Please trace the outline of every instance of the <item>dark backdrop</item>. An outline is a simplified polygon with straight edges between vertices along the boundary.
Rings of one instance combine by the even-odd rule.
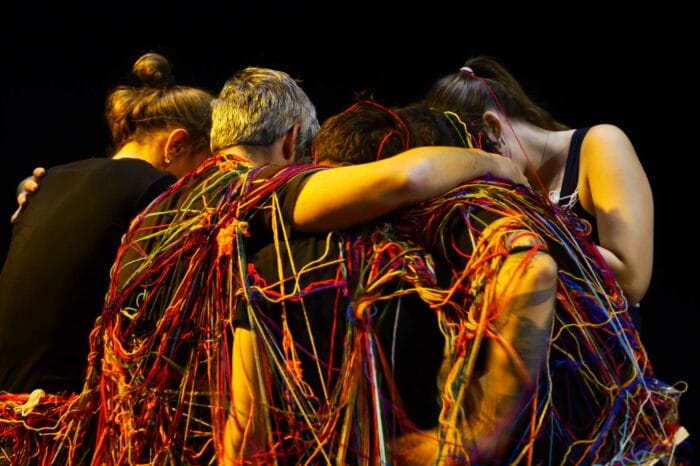
[[[109,138],[101,115],[107,90],[124,80],[134,60],[143,52],[157,50],[171,59],[179,83],[202,86],[216,93],[230,73],[249,64],[281,69],[300,79],[323,119],[346,107],[358,91],[369,91],[389,106],[418,99],[436,77],[457,70],[468,55],[490,54],[504,61],[530,94],[562,121],[574,127],[606,122],[621,126],[631,138],[651,181],[656,207],[655,269],[651,287],[643,303],[643,338],[658,377],[669,382],[684,380],[691,385],[681,404],[682,419],[690,431],[697,433],[697,370],[694,323],[699,307],[695,298],[697,252],[692,188],[695,184],[695,108],[693,30],[686,19],[693,15],[672,4],[655,4],[653,9],[615,14],[605,5],[583,4],[549,7],[528,5],[514,8],[502,2],[481,6],[464,2],[425,2],[417,7],[400,2],[306,5],[302,2],[281,5],[259,2],[259,6],[237,2],[163,4],[106,1],[83,7],[27,2],[4,6],[0,18],[1,67],[0,72],[0,146],[4,165],[0,187],[0,258],[4,257],[10,230],[9,218],[15,207],[15,185],[34,168],[102,154]]]

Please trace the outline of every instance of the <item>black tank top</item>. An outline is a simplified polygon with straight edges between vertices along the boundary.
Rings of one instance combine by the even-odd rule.
[[[559,200],[559,205],[568,210],[576,214],[581,221],[581,229],[590,232],[590,237],[596,244],[600,244],[599,240],[595,217],[583,208],[579,201],[577,188],[579,175],[580,157],[582,142],[590,127],[576,129],[573,133],[567,158],[564,175]],[[635,306],[630,306],[628,310],[637,330],[641,332],[641,314],[639,308],[639,303]]]

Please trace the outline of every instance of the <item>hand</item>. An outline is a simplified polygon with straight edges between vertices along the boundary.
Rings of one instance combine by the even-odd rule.
[[[18,217],[22,209],[27,203],[31,194],[36,192],[39,188],[39,182],[45,173],[45,169],[42,167],[38,167],[33,170],[32,176],[26,178],[20,182],[17,188],[17,199],[18,207],[11,217],[11,222],[14,223]]]
[[[507,179],[517,184],[523,185],[529,188],[531,188],[530,184],[523,171],[512,159],[498,154],[491,154],[494,158],[496,162],[496,168],[492,174],[497,177]]]

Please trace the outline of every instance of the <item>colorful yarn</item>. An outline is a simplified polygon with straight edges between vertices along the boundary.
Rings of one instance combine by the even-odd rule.
[[[513,434],[505,464],[638,464],[673,453],[673,435],[679,427],[676,412],[680,391],[656,379],[644,349],[626,311],[626,301],[593,244],[577,230],[576,220],[529,192],[494,179],[470,182],[437,199],[369,227],[325,236],[323,252],[308,262],[296,262],[279,203],[279,190],[294,177],[312,168],[253,168],[240,158],[218,155],[153,202],[131,225],[113,270],[113,280],[104,309],[90,337],[91,351],[83,393],[70,396],[41,395],[30,411],[19,409],[29,396],[0,394],[0,456],[41,464],[214,464],[223,457],[224,433],[233,394],[231,354],[235,312],[242,310],[261,344],[256,357],[262,380],[262,398],[256,401],[254,414],[261,417],[268,430],[266,442],[244,464],[392,464],[400,455],[394,439],[422,432],[408,415],[392,370],[400,355],[382,344],[381,334],[400,318],[403,302],[418,298],[435,319],[445,342],[440,380],[419,380],[415,383],[439,384],[438,427],[426,436],[439,445],[443,461],[450,465],[478,462],[469,432],[471,388],[478,374],[478,356],[485,344],[505,344],[492,324],[509,298],[495,295],[495,276],[508,253],[507,234],[523,230],[544,239],[560,263],[556,309],[546,366]],[[263,276],[250,260],[251,253],[269,242],[278,258],[278,277]],[[435,260],[440,253],[451,266],[450,277],[437,276]],[[332,297],[332,308],[313,308],[311,299],[321,292]],[[495,228],[484,230],[484,211],[506,219]],[[315,331],[312,314],[326,312],[325,333]],[[314,281],[307,278],[320,273],[326,278]],[[523,253],[523,268],[532,256]],[[301,333],[291,321],[303,322]],[[515,363],[525,355],[512,354]]]

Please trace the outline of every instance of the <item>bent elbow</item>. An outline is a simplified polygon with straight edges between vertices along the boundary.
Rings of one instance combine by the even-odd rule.
[[[395,187],[398,194],[404,199],[406,204],[420,202],[444,193],[447,190],[442,188],[440,181],[436,179],[433,169],[433,165],[427,161],[421,161],[421,163],[412,164],[394,175]]]
[[[648,291],[649,284],[648,282],[645,284],[630,284],[622,288],[625,297],[628,303],[628,307],[634,306],[641,302],[641,301]]]

